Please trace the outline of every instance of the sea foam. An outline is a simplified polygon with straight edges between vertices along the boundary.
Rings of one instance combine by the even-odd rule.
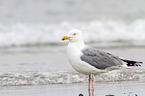
[[[79,73],[58,71],[59,72],[25,72],[21,73],[5,72],[6,73],[2,72],[0,74],[0,86],[26,86],[42,85],[59,84],[65,84],[82,83],[87,83],[88,81],[88,76]],[[107,73],[100,74],[95,76],[95,82],[115,82],[132,81],[140,81],[144,82],[145,80],[145,71],[141,70],[135,70],[125,71],[121,70],[123,71],[114,71]]]
[[[93,20],[89,21],[65,21],[57,23],[47,24],[23,24],[21,23],[5,25],[7,24],[0,24],[0,45],[1,49],[3,47],[20,46],[24,46],[43,45],[60,45],[64,43],[61,41],[61,37],[65,35],[71,30],[76,28],[82,30],[83,32],[85,42],[90,43],[94,43],[98,44],[101,43],[105,45],[106,43],[107,45],[111,44],[118,45],[116,44],[129,45],[145,45],[145,20],[135,20],[129,23],[118,20]]]

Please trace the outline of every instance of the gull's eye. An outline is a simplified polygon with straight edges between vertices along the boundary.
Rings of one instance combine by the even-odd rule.
[[[76,33],[72,34],[75,35],[76,35]]]

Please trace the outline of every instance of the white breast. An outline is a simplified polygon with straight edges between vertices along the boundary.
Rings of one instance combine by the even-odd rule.
[[[81,73],[89,75],[90,74],[98,74],[96,73],[103,71],[101,70],[100,70],[87,63],[83,61],[82,61],[80,57],[81,57],[83,53],[80,51],[86,46],[78,47],[72,46],[70,43],[67,48],[67,53],[69,61],[73,68],[77,71]]]

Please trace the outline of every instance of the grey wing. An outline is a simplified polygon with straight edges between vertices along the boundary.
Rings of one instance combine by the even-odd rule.
[[[86,62],[95,67],[99,69],[104,69],[114,66],[120,66],[124,63],[120,60],[120,58],[116,56],[106,52],[99,50],[98,50],[94,48],[88,47],[82,50],[83,55],[81,56],[81,60]]]

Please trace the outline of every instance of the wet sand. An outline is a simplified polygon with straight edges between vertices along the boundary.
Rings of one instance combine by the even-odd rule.
[[[78,96],[81,92],[84,96],[88,96],[87,89],[87,84],[58,84],[58,85],[40,86],[18,86],[4,87],[0,87],[0,96]],[[134,81],[136,82],[119,82],[113,83],[109,82],[105,83],[95,83],[95,96],[103,96],[108,95],[123,96],[135,96],[136,93],[137,95],[138,96],[144,96],[145,94],[145,90],[144,92],[145,86],[145,82],[140,82]]]

